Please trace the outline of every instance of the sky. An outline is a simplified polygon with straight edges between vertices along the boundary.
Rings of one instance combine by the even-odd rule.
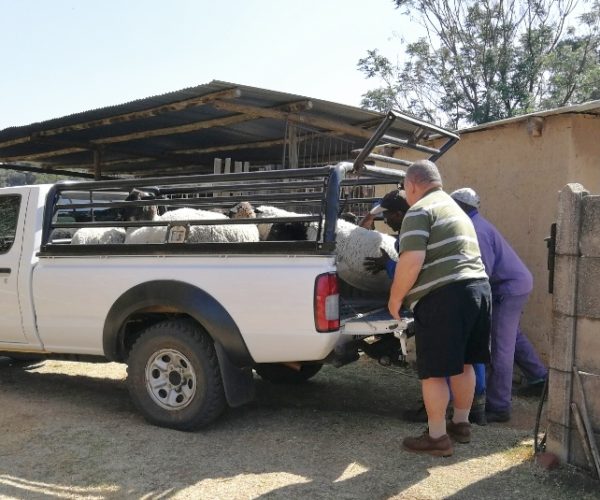
[[[362,93],[379,86],[377,81],[367,79],[357,68],[357,62],[370,49],[377,48],[394,60],[401,51],[399,36],[408,36],[416,27],[394,7],[393,0],[211,0],[0,0],[0,62],[0,129],[36,122],[203,84],[215,79],[359,106]]]

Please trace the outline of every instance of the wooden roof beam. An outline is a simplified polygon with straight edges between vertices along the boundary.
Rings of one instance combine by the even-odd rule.
[[[338,132],[360,138],[370,139],[373,132],[368,130],[333,120],[298,114],[295,112],[286,112],[272,108],[265,108],[222,101],[215,101],[212,105],[218,109],[235,112],[256,118],[269,118],[279,120],[288,120],[292,122],[319,128]]]
[[[108,146],[100,145],[89,142],[66,141],[55,138],[39,138],[40,142],[60,148],[40,153],[35,153],[27,155],[21,155],[10,157],[0,157],[0,161],[12,162],[17,161],[35,161],[54,158],[71,154],[91,152],[101,150],[105,153],[112,153],[127,156],[135,159],[142,158],[147,158],[162,161],[169,161],[175,164],[180,163],[185,164],[189,164],[189,159],[182,156],[178,156],[167,153],[151,154],[146,153],[144,154],[126,147],[128,145],[118,145]],[[82,168],[89,169],[94,168],[92,164],[78,164],[78,168]]]
[[[199,130],[221,126],[227,126],[256,119],[256,116],[242,115],[235,115],[221,118],[201,121],[181,126],[151,130],[104,138],[90,141],[89,145],[74,147],[70,147],[62,149],[28,155],[20,155],[9,157],[0,157],[3,161],[25,161],[36,160],[80,152],[87,150],[94,149],[96,146],[147,138],[191,132]],[[304,100],[299,102],[289,103],[271,108],[257,108],[270,110],[281,113],[287,116],[286,113],[312,109],[312,101]],[[218,101],[221,103],[225,101]]]
[[[41,166],[39,166],[18,164],[2,163],[0,161],[0,169],[5,169],[17,171],[21,171],[57,175],[73,177],[94,179],[94,174],[87,173],[83,172],[66,170],[49,168]],[[113,179],[110,177],[103,177],[103,179]]]
[[[176,154],[205,154],[221,152],[235,151],[251,149],[258,149],[281,145],[285,144],[285,138],[272,140],[251,142],[250,143],[234,144],[217,146],[205,148],[200,148],[180,150],[175,151]]]
[[[154,117],[168,112],[179,111],[193,107],[209,104],[216,100],[234,99],[241,96],[241,90],[237,88],[234,88],[225,90],[214,92],[200,96],[135,112],[131,112],[102,119],[41,131],[28,136],[7,141],[0,143],[0,148],[7,147],[32,141],[39,137],[49,137],[64,133],[82,130],[142,119]]]
[[[205,148],[198,148],[182,150],[177,150],[172,152],[173,154],[182,155],[197,155],[215,153],[234,151],[266,148],[285,144],[285,139],[275,139],[273,140],[261,141],[239,144],[233,144],[217,146]],[[157,158],[145,157],[141,157],[133,159],[124,159],[104,161],[102,166],[105,168],[115,165],[119,165],[139,163],[143,163],[157,160]],[[82,164],[80,168],[88,169],[93,168],[93,164]],[[298,137],[298,141],[308,140],[308,136]]]
[[[27,155],[20,155],[9,157],[1,157],[0,159],[5,162],[20,161],[35,161],[40,159],[44,159],[87,151],[94,148],[71,147],[73,148],[67,148],[56,151],[52,151],[40,153],[36,153]]]
[[[257,117],[253,115],[240,114],[238,115],[200,121],[185,125],[145,131],[99,139],[91,141],[96,144],[107,144],[147,138],[192,132],[210,128],[228,126],[256,119]],[[271,108],[264,108],[283,113],[287,113],[308,110],[312,108],[312,102],[308,100],[298,101],[300,102],[289,103]],[[221,103],[225,101],[215,101],[214,106],[216,102]]]
[[[254,149],[268,148],[275,146],[279,146],[285,144],[286,138],[277,139],[262,141],[258,141],[246,143],[222,145],[204,148],[195,148],[171,151],[175,155],[189,155],[193,154],[197,155]],[[103,167],[109,167],[113,165],[117,165],[139,163],[144,163],[150,161],[155,161],[163,158],[149,157],[137,157],[139,158],[113,160],[103,161]],[[297,137],[297,141],[301,142],[309,139],[313,136],[309,134]],[[325,135],[337,136],[342,134],[339,132],[324,132]],[[88,169],[93,168],[93,164],[81,164],[81,168]]]

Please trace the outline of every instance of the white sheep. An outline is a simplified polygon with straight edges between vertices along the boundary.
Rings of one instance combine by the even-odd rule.
[[[185,242],[191,243],[212,242],[254,242],[259,240],[258,228],[254,224],[242,225],[224,225],[191,225]],[[169,211],[156,219],[158,220],[169,221],[180,221],[208,219],[229,219],[226,215],[216,212],[187,208],[183,208]],[[141,244],[146,243],[165,243],[167,227],[156,227],[140,227],[126,236],[125,243]],[[232,218],[250,217],[250,213],[244,205]]]
[[[364,261],[366,257],[380,257],[380,249],[384,249],[392,259],[397,260],[398,254],[395,248],[395,238],[389,235],[357,226],[344,220],[338,219],[336,227],[336,257],[337,271],[340,278],[356,288],[372,292],[388,292],[391,285],[391,281],[386,272],[382,271],[372,274],[364,268]],[[307,235],[309,240],[316,239],[317,226],[314,222],[308,227]]]
[[[123,228],[108,228],[101,227],[97,228],[79,228],[73,235],[71,241],[71,245],[102,244],[116,244],[123,243],[126,238],[126,230]]]
[[[158,217],[154,220],[167,221],[183,221],[201,219],[228,219],[225,215],[221,213],[201,210],[184,207],[179,209],[168,211]],[[154,226],[152,227],[139,227],[126,235],[125,243],[134,244],[161,243],[166,242],[167,226]],[[190,233],[193,228],[198,226],[191,226]]]
[[[391,281],[384,270],[374,274],[364,269],[364,261],[366,257],[379,257],[381,247],[385,250],[392,259],[397,260],[398,254],[395,248],[395,238],[386,234],[366,229],[339,218],[336,227],[336,260],[338,275],[345,281],[356,288],[372,292],[388,292],[391,285]],[[269,206],[259,206],[256,210],[259,218],[305,216],[308,214],[301,214],[290,212],[280,208]],[[307,223],[306,240],[316,241],[318,228],[318,222]],[[276,224],[258,224],[261,235],[261,240],[266,240]]]

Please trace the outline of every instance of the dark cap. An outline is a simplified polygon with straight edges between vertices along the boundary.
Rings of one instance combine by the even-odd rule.
[[[382,199],[379,205],[376,206],[369,212],[373,215],[378,215],[386,211],[400,211],[404,212],[408,211],[409,207],[407,200],[406,202],[405,192],[397,189],[386,194]]]

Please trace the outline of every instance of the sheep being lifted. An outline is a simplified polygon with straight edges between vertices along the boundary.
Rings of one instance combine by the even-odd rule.
[[[389,292],[391,281],[386,272],[382,271],[373,274],[365,269],[363,264],[366,257],[378,257],[381,249],[385,250],[392,259],[397,260],[398,254],[395,248],[395,238],[389,235],[360,227],[344,220],[338,219],[336,227],[336,257],[337,271],[340,278],[356,288],[372,292]],[[313,223],[309,227],[307,234],[309,239],[316,239],[317,226]]]
[[[381,249],[385,250],[392,259],[396,260],[398,256],[395,246],[395,238],[387,234],[369,230],[339,218],[336,227],[336,260],[338,275],[345,281],[356,288],[367,291],[384,293],[388,291],[391,285],[391,281],[384,270],[374,274],[365,269],[363,264],[366,257],[378,257]],[[274,239],[299,239],[293,235],[306,235],[302,239],[313,241],[317,238],[318,223],[298,222],[289,223],[258,224],[261,235],[261,240]],[[307,215],[290,212],[276,207],[266,206],[261,206],[256,209],[259,218],[280,217],[289,217]],[[287,238],[280,237],[284,232]]]

